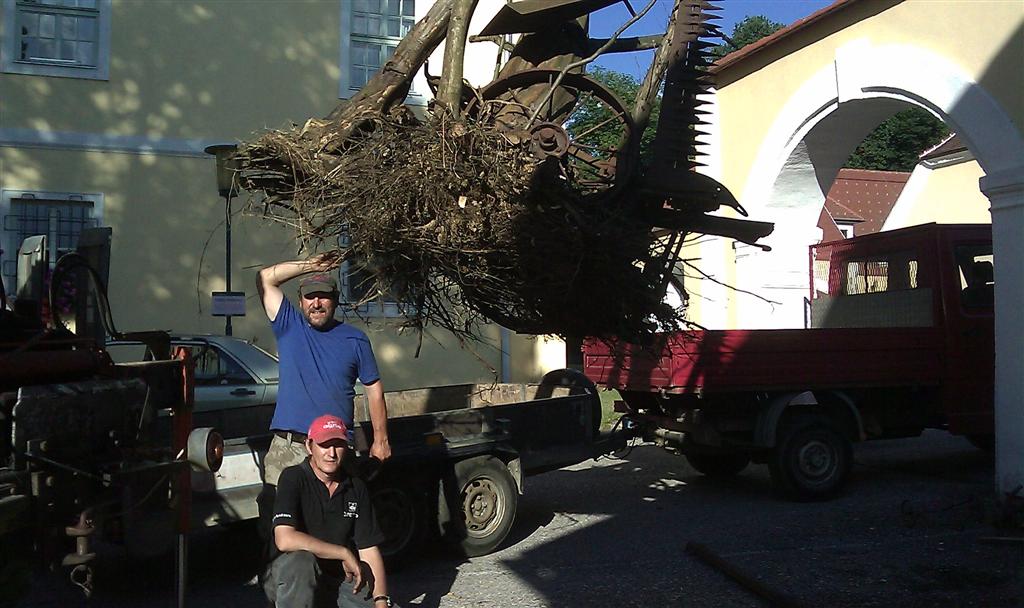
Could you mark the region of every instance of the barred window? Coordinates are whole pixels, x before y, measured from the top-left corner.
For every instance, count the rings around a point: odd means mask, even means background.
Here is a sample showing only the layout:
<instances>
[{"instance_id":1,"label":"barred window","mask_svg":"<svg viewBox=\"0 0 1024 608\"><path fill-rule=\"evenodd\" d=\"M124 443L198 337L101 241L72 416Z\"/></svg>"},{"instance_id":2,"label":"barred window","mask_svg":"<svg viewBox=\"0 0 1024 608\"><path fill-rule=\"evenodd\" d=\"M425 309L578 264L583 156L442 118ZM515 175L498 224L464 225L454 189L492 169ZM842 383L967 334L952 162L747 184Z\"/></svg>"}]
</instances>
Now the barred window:
<instances>
[{"instance_id":1,"label":"barred window","mask_svg":"<svg viewBox=\"0 0 1024 608\"><path fill-rule=\"evenodd\" d=\"M17 252L22 240L35 235L46 235L51 267L59 256L76 248L79 236L83 229L99 225L101 213L100 205L101 195L4 191L0 205L0 219L2 223L2 238L0 244L3 251L1 275L8 292L12 294L17 273Z\"/></svg>"}]
</instances>

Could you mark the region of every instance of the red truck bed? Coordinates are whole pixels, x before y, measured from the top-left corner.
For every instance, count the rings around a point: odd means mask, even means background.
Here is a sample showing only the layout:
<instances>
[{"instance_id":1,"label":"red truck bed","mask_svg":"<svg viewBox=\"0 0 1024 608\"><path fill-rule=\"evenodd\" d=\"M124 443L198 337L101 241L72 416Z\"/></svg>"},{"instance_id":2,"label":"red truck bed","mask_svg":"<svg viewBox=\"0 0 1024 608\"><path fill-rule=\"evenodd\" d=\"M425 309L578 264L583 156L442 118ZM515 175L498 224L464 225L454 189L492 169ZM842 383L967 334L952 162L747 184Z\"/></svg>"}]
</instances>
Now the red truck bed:
<instances>
[{"instance_id":1,"label":"red truck bed","mask_svg":"<svg viewBox=\"0 0 1024 608\"><path fill-rule=\"evenodd\" d=\"M937 328L861 328L843 329L732 330L679 332L665 335L663 346L645 349L635 345L616 345L598 341L589 341L584 350L584 374L597 384L616 389L647 392L696 393L707 391L777 390L839 387L932 386L939 385L944 367L943 333Z\"/></svg>"}]
</instances>

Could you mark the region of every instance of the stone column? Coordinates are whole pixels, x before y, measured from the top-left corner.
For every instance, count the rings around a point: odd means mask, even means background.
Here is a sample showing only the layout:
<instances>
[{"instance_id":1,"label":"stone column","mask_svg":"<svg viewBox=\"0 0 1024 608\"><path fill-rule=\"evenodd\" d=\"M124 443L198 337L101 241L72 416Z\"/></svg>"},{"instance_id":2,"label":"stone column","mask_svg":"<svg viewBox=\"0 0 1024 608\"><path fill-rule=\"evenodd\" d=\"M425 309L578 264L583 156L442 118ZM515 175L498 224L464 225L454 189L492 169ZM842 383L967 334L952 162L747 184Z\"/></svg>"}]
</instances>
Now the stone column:
<instances>
[{"instance_id":1,"label":"stone column","mask_svg":"<svg viewBox=\"0 0 1024 608\"><path fill-rule=\"evenodd\" d=\"M1024 302L1024 166L985 175L980 181L981 190L989 199L991 204L995 279L995 447L997 492L1002 501L1008 494L1019 490L1024 497L1024 431L1024 315L1020 315L1020 308Z\"/></svg>"}]
</instances>

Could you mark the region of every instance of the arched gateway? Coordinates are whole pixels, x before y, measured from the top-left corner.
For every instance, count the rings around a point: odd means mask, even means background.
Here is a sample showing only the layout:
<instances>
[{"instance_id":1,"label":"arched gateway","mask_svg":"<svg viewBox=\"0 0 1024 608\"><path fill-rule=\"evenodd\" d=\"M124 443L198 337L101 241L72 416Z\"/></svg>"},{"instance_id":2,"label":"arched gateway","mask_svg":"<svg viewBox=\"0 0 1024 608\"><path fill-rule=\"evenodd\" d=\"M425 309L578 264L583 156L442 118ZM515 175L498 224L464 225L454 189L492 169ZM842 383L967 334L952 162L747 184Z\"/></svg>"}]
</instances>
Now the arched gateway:
<instances>
[{"instance_id":1,"label":"arched gateway","mask_svg":"<svg viewBox=\"0 0 1024 608\"><path fill-rule=\"evenodd\" d=\"M1024 115L1022 36L1024 7L992 2L957 3L951 8L924 2L860 2L847 0L839 2L721 62L712 172L736 193L755 219L775 221L778 229L768 240L770 254L736 246L733 267L723 263L722 276L772 302L733 298L727 318L719 322L740 327L794 327L802 325L807 272L807 247L821 239L816 224L825 197L838 171L860 141L885 118L912 105L923 108L947 123L967 146L985 173L978 186L990 202L996 264L996 369L997 483L1001 492L1011 492L1024 483L1024 321L1016 310L1024 300L1024 141L1019 126ZM957 24L969 24L980 33L964 33ZM705 261L716 254L701 251Z\"/></svg>"}]
</instances>

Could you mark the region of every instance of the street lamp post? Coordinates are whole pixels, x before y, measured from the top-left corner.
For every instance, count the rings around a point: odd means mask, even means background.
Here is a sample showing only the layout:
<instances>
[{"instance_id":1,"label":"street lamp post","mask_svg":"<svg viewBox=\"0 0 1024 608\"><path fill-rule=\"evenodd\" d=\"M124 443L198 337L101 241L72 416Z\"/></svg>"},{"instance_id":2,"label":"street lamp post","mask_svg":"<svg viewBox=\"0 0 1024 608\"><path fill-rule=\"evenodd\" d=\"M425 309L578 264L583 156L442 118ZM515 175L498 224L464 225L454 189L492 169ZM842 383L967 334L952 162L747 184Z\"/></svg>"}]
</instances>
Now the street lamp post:
<instances>
[{"instance_id":1,"label":"street lamp post","mask_svg":"<svg viewBox=\"0 0 1024 608\"><path fill-rule=\"evenodd\" d=\"M233 144L215 144L205 148L205 152L216 157L216 169L217 185L219 193L225 200L225 260L226 292L229 296L232 292L231 277L231 199L237 194L237 174L240 167L238 160L235 156L237 145ZM225 314L225 335L232 336L232 314Z\"/></svg>"}]
</instances>

